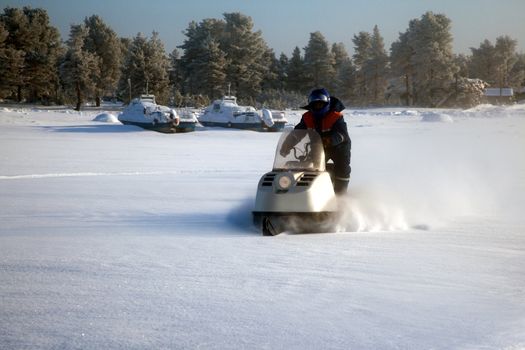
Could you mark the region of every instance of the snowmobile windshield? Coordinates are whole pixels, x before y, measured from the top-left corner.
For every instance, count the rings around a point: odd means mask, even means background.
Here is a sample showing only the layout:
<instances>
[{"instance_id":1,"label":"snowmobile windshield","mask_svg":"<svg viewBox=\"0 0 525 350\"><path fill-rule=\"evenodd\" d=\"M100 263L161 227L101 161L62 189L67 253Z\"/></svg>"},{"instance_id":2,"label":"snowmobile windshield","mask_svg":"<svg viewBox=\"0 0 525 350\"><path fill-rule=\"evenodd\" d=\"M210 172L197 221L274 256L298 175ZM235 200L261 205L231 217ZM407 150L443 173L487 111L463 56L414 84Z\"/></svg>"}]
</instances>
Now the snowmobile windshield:
<instances>
[{"instance_id":1,"label":"snowmobile windshield","mask_svg":"<svg viewBox=\"0 0 525 350\"><path fill-rule=\"evenodd\" d=\"M325 171L325 156L322 141L318 133L314 130L299 130L292 129L290 130L285 130L280 138L276 151L273 169L275 171L301 170L306 171Z\"/></svg>"}]
</instances>

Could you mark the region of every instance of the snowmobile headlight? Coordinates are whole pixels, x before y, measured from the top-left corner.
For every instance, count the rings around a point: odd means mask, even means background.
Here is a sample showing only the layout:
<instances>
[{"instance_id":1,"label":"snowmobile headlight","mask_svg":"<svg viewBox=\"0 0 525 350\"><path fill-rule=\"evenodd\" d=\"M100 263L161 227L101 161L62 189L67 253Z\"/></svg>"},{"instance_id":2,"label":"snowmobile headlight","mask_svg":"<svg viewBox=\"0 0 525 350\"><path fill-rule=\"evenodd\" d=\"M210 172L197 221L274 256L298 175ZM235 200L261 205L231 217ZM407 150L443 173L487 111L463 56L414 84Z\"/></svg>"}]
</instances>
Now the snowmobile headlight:
<instances>
[{"instance_id":1,"label":"snowmobile headlight","mask_svg":"<svg viewBox=\"0 0 525 350\"><path fill-rule=\"evenodd\" d=\"M277 183L278 186L277 187L281 190L285 190L289 189L292 183L292 178L288 175L283 175L278 178Z\"/></svg>"}]
</instances>

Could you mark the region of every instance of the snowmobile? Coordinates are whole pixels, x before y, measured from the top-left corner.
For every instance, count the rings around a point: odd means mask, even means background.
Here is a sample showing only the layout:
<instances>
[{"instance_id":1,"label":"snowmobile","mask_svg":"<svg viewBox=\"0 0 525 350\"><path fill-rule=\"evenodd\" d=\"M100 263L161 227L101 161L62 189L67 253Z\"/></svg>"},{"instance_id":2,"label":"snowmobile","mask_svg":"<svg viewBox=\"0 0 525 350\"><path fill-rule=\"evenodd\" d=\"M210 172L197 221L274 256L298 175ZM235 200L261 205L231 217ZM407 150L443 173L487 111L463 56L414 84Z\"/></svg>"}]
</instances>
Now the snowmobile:
<instances>
[{"instance_id":1,"label":"snowmobile","mask_svg":"<svg viewBox=\"0 0 525 350\"><path fill-rule=\"evenodd\" d=\"M277 147L272 171L263 175L258 184L253 215L254 224L261 229L263 236L274 236L286 231L297 233L322 232L333 232L337 216L337 203L330 172L326 168L324 151L322 141L318 133L313 130L285 130L281 136Z\"/></svg>"}]
</instances>

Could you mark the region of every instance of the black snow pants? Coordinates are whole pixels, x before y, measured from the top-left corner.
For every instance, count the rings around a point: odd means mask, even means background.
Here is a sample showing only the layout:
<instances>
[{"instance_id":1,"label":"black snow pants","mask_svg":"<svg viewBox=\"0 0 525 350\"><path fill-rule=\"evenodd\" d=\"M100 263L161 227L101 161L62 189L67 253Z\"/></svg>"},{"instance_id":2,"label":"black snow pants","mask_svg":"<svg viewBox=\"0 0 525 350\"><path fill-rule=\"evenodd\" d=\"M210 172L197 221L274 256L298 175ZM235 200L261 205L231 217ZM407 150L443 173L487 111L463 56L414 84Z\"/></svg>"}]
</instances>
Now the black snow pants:
<instances>
[{"instance_id":1,"label":"black snow pants","mask_svg":"<svg viewBox=\"0 0 525 350\"><path fill-rule=\"evenodd\" d=\"M334 190L337 195L346 193L350 178L351 168L350 164L351 156L351 140L350 140L333 147L325 147L325 153L326 161L333 160L333 173L332 178L334 186Z\"/></svg>"}]
</instances>

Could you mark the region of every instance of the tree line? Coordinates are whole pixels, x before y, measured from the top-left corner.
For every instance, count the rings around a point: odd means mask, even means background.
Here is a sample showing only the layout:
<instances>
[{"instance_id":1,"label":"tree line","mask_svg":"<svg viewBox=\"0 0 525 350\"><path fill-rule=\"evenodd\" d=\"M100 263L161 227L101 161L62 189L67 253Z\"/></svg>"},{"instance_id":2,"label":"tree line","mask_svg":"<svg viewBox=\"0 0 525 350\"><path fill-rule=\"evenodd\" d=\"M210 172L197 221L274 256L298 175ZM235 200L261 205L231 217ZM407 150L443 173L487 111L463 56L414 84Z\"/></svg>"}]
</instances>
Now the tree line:
<instances>
[{"instance_id":1,"label":"tree line","mask_svg":"<svg viewBox=\"0 0 525 350\"><path fill-rule=\"evenodd\" d=\"M428 12L411 21L387 52L378 25L374 26L370 32L362 31L352 37L355 52L351 57L342 43L329 43L320 31L310 33L308 44L302 49L295 47L290 58L282 52L278 58L265 41L261 31L255 31L251 17L238 13L225 13L222 19L205 19L199 22L192 21L186 29L184 43L168 54L156 31L149 38L140 33L132 38L120 38L97 14L86 18L82 23L71 25L69 37L64 43L57 29L51 26L46 9L7 7L0 15L0 99L51 104L73 104L78 109L87 102L99 105L104 97L127 101L143 93L155 94L160 103L181 106L202 106L230 91L246 104L276 108L297 107L304 103L305 95L313 88L323 86L350 105L362 106L394 104L426 106L455 106L476 104L469 94L480 94L480 89L487 86L519 88L525 84L525 54L516 52L517 41L506 35L497 38L495 44L486 39L468 55L454 55L452 48L451 21L445 15Z\"/></svg>"}]
</instances>

